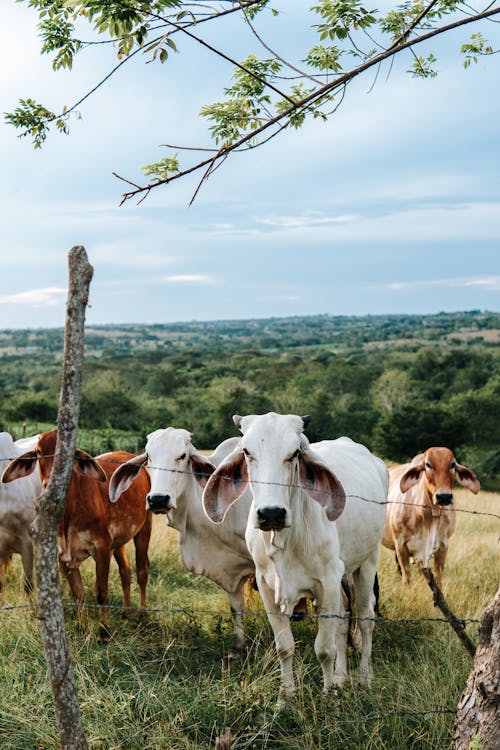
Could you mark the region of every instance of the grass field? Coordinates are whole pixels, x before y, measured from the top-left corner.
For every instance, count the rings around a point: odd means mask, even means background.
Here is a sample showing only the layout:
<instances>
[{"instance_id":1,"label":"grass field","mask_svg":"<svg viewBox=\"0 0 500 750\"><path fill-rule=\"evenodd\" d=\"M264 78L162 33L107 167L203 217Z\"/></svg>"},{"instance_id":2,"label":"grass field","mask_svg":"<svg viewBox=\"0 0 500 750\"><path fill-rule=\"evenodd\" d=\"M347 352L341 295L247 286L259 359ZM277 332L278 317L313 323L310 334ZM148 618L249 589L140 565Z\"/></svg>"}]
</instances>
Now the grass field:
<instances>
[{"instance_id":1,"label":"grass field","mask_svg":"<svg viewBox=\"0 0 500 750\"><path fill-rule=\"evenodd\" d=\"M79 633L74 623L74 612L68 607L67 624L89 745L94 750L207 750L215 747L215 738L229 725L233 735L231 750L302 750L306 749L379 750L443 750L450 746L455 710L472 662L448 624L439 622L393 622L394 618L440 617L425 581L416 575L410 588L403 592L392 553L382 549L379 568L382 612L386 620L375 625L373 658L374 678L371 688L360 688L354 682L336 695L322 696L320 670L312 650L316 627L313 618L293 625L297 646L295 665L299 686L296 698L281 713L276 711L279 675L271 631L257 593L247 605L254 613L245 618L249 646L245 656L229 670L225 658L231 640L232 628L225 594L207 579L187 573L178 560L176 534L166 528L163 518L155 518L150 554L151 566L148 594L150 613L134 612L124 621L118 608L109 614L113 637L107 648L96 643L97 624L95 612L91 611L91 630ZM59 743L37 621L31 608L0 610L0 747L4 750L55 750ZM497 590L499 519L459 512L456 532L452 539L445 577L445 593L452 608L460 617L478 618ZM500 515L500 495L484 492L475 497L459 489L456 506ZM15 559L3 598L3 605L27 604L19 582L19 560ZM112 563L110 604L120 604L118 571ZM88 589L88 600L92 602L93 562L87 561L82 568ZM477 638L477 624L467 626L472 639ZM138 603L137 587L133 588L133 602ZM195 612L177 612L176 608L199 610Z\"/></svg>"}]
</instances>

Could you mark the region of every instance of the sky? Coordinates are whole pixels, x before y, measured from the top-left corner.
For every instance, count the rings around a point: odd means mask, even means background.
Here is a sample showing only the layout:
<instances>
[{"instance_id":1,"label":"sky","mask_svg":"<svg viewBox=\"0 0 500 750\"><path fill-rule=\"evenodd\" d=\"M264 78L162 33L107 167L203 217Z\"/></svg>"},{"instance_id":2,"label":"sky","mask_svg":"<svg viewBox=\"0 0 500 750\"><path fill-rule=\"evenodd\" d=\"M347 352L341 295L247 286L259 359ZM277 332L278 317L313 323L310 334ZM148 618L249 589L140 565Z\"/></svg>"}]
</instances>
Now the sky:
<instances>
[{"instance_id":1,"label":"sky","mask_svg":"<svg viewBox=\"0 0 500 750\"><path fill-rule=\"evenodd\" d=\"M223 88L231 84L232 66L191 41L178 41L179 51L163 67L137 56L81 106L82 119L72 121L69 137L51 133L41 151L0 120L0 329L64 326L69 248L83 244L94 269L86 325L167 322L319 314L352 315L472 310L500 311L500 55L491 56L465 70L457 49L477 28L469 27L427 48L437 53L439 76L424 81L406 74L411 59L401 57L374 76L373 71L354 81L336 115L327 123L312 121L299 131L287 132L256 151L233 155L205 184L193 205L189 203L198 179L182 180L152 192L144 202L118 205L126 185L113 176L114 171L135 182L144 182L140 167L168 153L161 145L210 146L207 123L197 115L202 106L220 99ZM90 48L76 58L73 71L52 72L50 57L40 55L35 13L24 3L2 0L0 10L0 112L13 111L19 98L32 97L57 112L93 87L116 62L116 51L108 45ZM272 46L298 63L317 39L302 1L290 0L277 20L269 16L257 24ZM202 34L241 61L249 52L269 56L233 19L223 27ZM500 49L500 26L489 23L482 29ZM179 152L183 159L193 158L189 152Z\"/></svg>"}]
</instances>

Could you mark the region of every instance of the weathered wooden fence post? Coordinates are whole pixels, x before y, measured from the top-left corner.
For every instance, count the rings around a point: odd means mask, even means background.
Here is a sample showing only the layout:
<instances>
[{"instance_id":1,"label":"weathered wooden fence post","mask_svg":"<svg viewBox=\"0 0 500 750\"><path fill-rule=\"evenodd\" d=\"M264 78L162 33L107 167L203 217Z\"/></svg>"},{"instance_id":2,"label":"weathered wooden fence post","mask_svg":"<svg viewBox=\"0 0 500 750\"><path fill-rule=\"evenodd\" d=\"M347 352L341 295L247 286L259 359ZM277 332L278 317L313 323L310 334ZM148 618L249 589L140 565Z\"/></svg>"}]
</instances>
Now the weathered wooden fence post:
<instances>
[{"instance_id":1,"label":"weathered wooden fence post","mask_svg":"<svg viewBox=\"0 0 500 750\"><path fill-rule=\"evenodd\" d=\"M458 706L452 750L498 750L500 746L500 586L496 595L481 617L479 633L479 642L477 647L472 670Z\"/></svg>"},{"instance_id":2,"label":"weathered wooden fence post","mask_svg":"<svg viewBox=\"0 0 500 750\"><path fill-rule=\"evenodd\" d=\"M66 495L71 475L76 444L83 367L85 310L88 302L88 292L93 273L83 246L74 246L69 253L69 283L66 316L62 379L57 425L58 437L52 474L47 485L37 502L33 533L36 567L38 613L61 743L62 750L86 750L87 746L64 623L64 613L57 565L57 530L64 511Z\"/></svg>"}]
</instances>

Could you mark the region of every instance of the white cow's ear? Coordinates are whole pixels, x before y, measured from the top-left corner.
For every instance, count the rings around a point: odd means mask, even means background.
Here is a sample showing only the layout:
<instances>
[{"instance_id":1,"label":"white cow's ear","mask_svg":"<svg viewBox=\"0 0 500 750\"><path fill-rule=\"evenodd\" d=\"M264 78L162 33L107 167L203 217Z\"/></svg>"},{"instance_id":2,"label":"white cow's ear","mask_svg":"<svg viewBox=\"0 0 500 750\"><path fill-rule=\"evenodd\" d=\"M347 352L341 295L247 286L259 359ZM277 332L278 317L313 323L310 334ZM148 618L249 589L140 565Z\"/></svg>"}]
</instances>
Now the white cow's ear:
<instances>
[{"instance_id":1,"label":"white cow's ear","mask_svg":"<svg viewBox=\"0 0 500 750\"><path fill-rule=\"evenodd\" d=\"M341 483L332 471L324 464L317 460L315 456L308 450L302 450L299 454L299 474L300 484L310 497L319 502L321 506L325 508L327 517L330 521L334 521L340 516L344 509L346 500L345 491Z\"/></svg>"},{"instance_id":2,"label":"white cow's ear","mask_svg":"<svg viewBox=\"0 0 500 750\"><path fill-rule=\"evenodd\" d=\"M480 483L477 477L474 472L465 466L457 464L456 467L456 477L458 482L463 486L469 489L475 494L479 493L480 487Z\"/></svg>"},{"instance_id":3,"label":"white cow's ear","mask_svg":"<svg viewBox=\"0 0 500 750\"><path fill-rule=\"evenodd\" d=\"M89 454L81 449L76 448L73 466L76 471L92 479L103 482L107 482L107 477L104 471L97 461Z\"/></svg>"},{"instance_id":4,"label":"white cow's ear","mask_svg":"<svg viewBox=\"0 0 500 750\"><path fill-rule=\"evenodd\" d=\"M248 481L248 474L244 454L239 450L230 455L213 473L206 484L203 494L203 504L206 514L210 520L216 523L221 523L231 504L237 500L247 487Z\"/></svg>"},{"instance_id":5,"label":"white cow's ear","mask_svg":"<svg viewBox=\"0 0 500 750\"><path fill-rule=\"evenodd\" d=\"M17 479L25 477L33 473L38 459L37 451L30 451L19 456L8 465L2 474L1 479L1 483L8 483Z\"/></svg>"},{"instance_id":6,"label":"white cow's ear","mask_svg":"<svg viewBox=\"0 0 500 750\"><path fill-rule=\"evenodd\" d=\"M402 493L406 493L409 489L417 484L422 474L425 470L425 466L424 462L419 464L415 464L410 466L402 476L400 480L400 489Z\"/></svg>"},{"instance_id":7,"label":"white cow's ear","mask_svg":"<svg viewBox=\"0 0 500 750\"><path fill-rule=\"evenodd\" d=\"M232 418L235 425L238 429L241 429L241 424L243 417L235 414Z\"/></svg>"},{"instance_id":8,"label":"white cow's ear","mask_svg":"<svg viewBox=\"0 0 500 750\"><path fill-rule=\"evenodd\" d=\"M209 458L202 455L196 449L192 447L190 453L191 469L195 478L202 488L205 487L206 483L215 470L215 467L212 463Z\"/></svg>"},{"instance_id":9,"label":"white cow's ear","mask_svg":"<svg viewBox=\"0 0 500 750\"><path fill-rule=\"evenodd\" d=\"M139 473L142 468L146 465L148 458L146 452L133 458L122 464L115 470L110 479L108 491L111 502L116 502L119 498L130 486Z\"/></svg>"}]
</instances>

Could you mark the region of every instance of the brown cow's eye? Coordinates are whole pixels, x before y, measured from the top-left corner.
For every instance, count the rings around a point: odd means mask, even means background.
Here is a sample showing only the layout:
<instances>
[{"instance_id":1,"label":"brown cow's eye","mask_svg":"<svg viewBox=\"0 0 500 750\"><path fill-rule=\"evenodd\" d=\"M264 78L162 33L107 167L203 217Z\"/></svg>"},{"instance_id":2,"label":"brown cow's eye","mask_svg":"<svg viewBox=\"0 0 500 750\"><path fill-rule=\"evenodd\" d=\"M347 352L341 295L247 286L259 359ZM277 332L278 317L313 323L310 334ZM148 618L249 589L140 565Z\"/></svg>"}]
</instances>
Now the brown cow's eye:
<instances>
[{"instance_id":1,"label":"brown cow's eye","mask_svg":"<svg viewBox=\"0 0 500 750\"><path fill-rule=\"evenodd\" d=\"M432 465L428 462L427 461L425 465L426 469L432 469Z\"/></svg>"},{"instance_id":2,"label":"brown cow's eye","mask_svg":"<svg viewBox=\"0 0 500 750\"><path fill-rule=\"evenodd\" d=\"M453 461L451 463L451 469L455 469L456 467L456 463L457 462Z\"/></svg>"}]
</instances>

